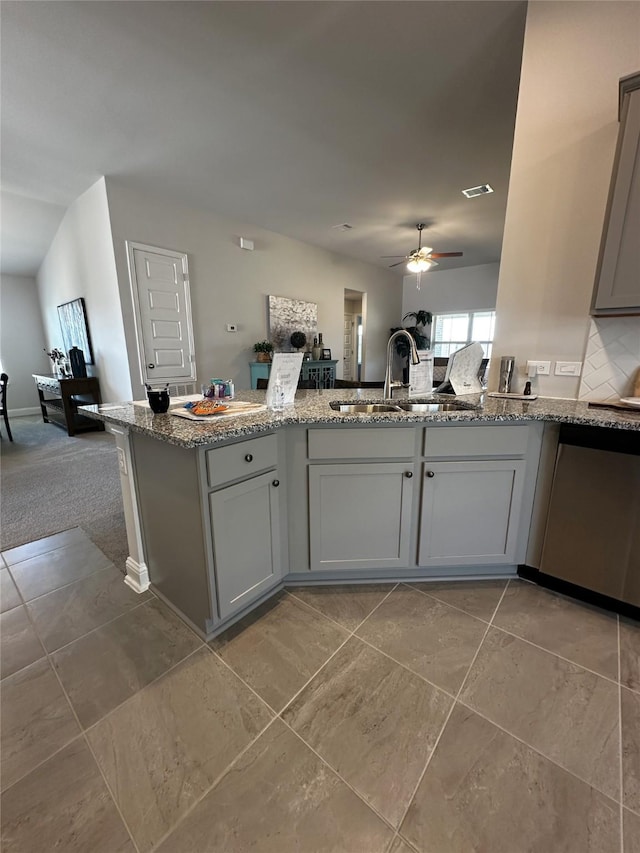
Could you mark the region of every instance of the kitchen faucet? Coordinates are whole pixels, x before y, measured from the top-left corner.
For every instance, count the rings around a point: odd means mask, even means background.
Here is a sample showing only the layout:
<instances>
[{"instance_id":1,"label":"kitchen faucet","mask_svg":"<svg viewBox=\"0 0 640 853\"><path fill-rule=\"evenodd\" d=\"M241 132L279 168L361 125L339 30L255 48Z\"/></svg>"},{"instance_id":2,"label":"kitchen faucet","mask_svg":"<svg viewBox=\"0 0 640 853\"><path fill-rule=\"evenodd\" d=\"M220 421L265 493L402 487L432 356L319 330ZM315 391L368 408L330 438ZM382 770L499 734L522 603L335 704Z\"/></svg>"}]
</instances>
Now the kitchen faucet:
<instances>
[{"instance_id":1,"label":"kitchen faucet","mask_svg":"<svg viewBox=\"0 0 640 853\"><path fill-rule=\"evenodd\" d=\"M420 361L414 339L406 329L399 329L390 336L387 346L387 359L383 395L384 399L391 399L393 388L402 387L402 383L397 381L393 382L392 375L393 345L396 339L401 336L406 336L409 342L410 348L410 359L412 364L417 365Z\"/></svg>"}]
</instances>

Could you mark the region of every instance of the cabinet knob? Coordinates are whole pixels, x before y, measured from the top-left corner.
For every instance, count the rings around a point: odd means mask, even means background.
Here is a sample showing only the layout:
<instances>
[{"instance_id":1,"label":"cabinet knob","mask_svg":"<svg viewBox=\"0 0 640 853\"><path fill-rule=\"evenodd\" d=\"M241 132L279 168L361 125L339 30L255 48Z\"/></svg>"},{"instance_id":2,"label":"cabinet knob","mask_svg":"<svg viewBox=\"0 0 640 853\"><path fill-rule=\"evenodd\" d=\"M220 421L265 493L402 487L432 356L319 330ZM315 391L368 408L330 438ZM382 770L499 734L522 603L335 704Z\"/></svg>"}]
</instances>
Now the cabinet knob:
<instances>
[{"instance_id":1,"label":"cabinet knob","mask_svg":"<svg viewBox=\"0 0 640 853\"><path fill-rule=\"evenodd\" d=\"M426 471L426 475L428 478L432 478L435 476L435 472L431 470Z\"/></svg>"},{"instance_id":2,"label":"cabinet knob","mask_svg":"<svg viewBox=\"0 0 640 853\"><path fill-rule=\"evenodd\" d=\"M249 463L253 461L253 455L251 454L246 454L244 458L247 463Z\"/></svg>"},{"instance_id":3,"label":"cabinet knob","mask_svg":"<svg viewBox=\"0 0 640 853\"><path fill-rule=\"evenodd\" d=\"M148 365L147 365L149 369L153 369L155 368L155 364L153 363L148 363Z\"/></svg>"},{"instance_id":4,"label":"cabinet knob","mask_svg":"<svg viewBox=\"0 0 640 853\"><path fill-rule=\"evenodd\" d=\"M277 487L280 485L280 481L277 479L276 479L272 481L272 485L275 487Z\"/></svg>"},{"instance_id":5,"label":"cabinet knob","mask_svg":"<svg viewBox=\"0 0 640 853\"><path fill-rule=\"evenodd\" d=\"M408 478L412 478L413 476L413 472L411 471L406 471L405 473L405 477Z\"/></svg>"}]
</instances>

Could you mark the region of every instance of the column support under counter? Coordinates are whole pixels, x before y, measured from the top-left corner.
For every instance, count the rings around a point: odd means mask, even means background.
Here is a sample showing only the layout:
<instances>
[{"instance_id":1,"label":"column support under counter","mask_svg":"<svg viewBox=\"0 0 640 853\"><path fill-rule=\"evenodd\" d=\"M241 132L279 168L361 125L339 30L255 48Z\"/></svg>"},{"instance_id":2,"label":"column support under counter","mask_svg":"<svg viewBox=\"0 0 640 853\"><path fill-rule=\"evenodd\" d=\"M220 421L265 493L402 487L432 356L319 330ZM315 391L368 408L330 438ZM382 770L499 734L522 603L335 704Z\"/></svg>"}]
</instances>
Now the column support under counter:
<instances>
[{"instance_id":1,"label":"column support under counter","mask_svg":"<svg viewBox=\"0 0 640 853\"><path fill-rule=\"evenodd\" d=\"M126 571L124 582L137 593L141 593L147 590L150 586L148 567L146 563L141 529L135 480L133 473L132 455L129 429L120 425L110 424L110 430L115 438L117 450L129 553L128 557L125 563Z\"/></svg>"}]
</instances>

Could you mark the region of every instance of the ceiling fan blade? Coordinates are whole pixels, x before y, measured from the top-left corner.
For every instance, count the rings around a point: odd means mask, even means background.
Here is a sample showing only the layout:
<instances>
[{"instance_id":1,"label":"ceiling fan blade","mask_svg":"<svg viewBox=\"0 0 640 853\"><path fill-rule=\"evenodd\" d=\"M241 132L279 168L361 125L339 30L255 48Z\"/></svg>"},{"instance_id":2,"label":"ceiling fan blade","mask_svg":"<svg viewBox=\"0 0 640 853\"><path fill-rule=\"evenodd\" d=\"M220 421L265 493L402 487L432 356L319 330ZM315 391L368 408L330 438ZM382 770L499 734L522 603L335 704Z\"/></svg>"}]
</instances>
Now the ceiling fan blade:
<instances>
[{"instance_id":1,"label":"ceiling fan blade","mask_svg":"<svg viewBox=\"0 0 640 853\"><path fill-rule=\"evenodd\" d=\"M437 258L456 257L463 256L463 252L456 252L438 253L434 252L430 254L430 257Z\"/></svg>"},{"instance_id":2,"label":"ceiling fan blade","mask_svg":"<svg viewBox=\"0 0 640 853\"><path fill-rule=\"evenodd\" d=\"M402 258L407 257L409 256L396 255L393 255L389 256L380 256L380 258L384 258L388 259L395 258Z\"/></svg>"},{"instance_id":3,"label":"ceiling fan blade","mask_svg":"<svg viewBox=\"0 0 640 853\"><path fill-rule=\"evenodd\" d=\"M392 268L401 264L404 263L404 258L403 260L398 262L388 266L390 267L388 268Z\"/></svg>"}]
</instances>

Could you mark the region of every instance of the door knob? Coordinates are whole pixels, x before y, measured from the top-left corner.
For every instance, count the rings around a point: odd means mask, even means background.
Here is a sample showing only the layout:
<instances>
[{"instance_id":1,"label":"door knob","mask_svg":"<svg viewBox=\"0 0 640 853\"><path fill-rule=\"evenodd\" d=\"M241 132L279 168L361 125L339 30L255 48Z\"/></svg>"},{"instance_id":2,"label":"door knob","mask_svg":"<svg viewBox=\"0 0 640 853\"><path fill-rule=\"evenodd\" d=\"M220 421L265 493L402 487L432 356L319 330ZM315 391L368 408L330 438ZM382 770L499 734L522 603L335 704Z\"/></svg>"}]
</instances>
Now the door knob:
<instances>
[{"instance_id":1,"label":"door knob","mask_svg":"<svg viewBox=\"0 0 640 853\"><path fill-rule=\"evenodd\" d=\"M413 472L411 471L406 471L405 473L405 477L408 478L412 478L413 476Z\"/></svg>"},{"instance_id":2,"label":"door knob","mask_svg":"<svg viewBox=\"0 0 640 853\"><path fill-rule=\"evenodd\" d=\"M148 365L147 365L149 369L153 369L155 368L155 364L153 363L148 363Z\"/></svg>"},{"instance_id":3,"label":"door knob","mask_svg":"<svg viewBox=\"0 0 640 853\"><path fill-rule=\"evenodd\" d=\"M280 483L278 479L276 479L272 481L272 485L275 487L278 487Z\"/></svg>"},{"instance_id":4,"label":"door knob","mask_svg":"<svg viewBox=\"0 0 640 853\"><path fill-rule=\"evenodd\" d=\"M253 455L251 454L246 454L245 457L244 456L246 462L249 463L253 461Z\"/></svg>"},{"instance_id":5,"label":"door knob","mask_svg":"<svg viewBox=\"0 0 640 853\"><path fill-rule=\"evenodd\" d=\"M431 470L426 471L426 475L428 478L432 478L435 476L435 472Z\"/></svg>"}]
</instances>

